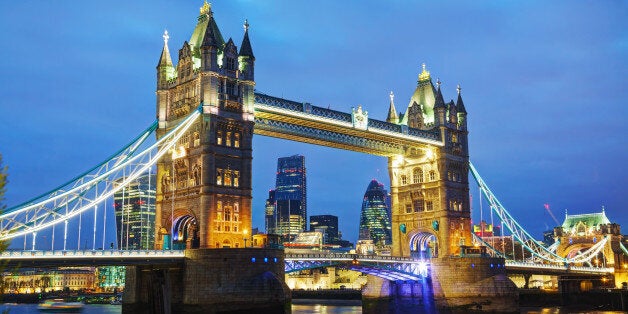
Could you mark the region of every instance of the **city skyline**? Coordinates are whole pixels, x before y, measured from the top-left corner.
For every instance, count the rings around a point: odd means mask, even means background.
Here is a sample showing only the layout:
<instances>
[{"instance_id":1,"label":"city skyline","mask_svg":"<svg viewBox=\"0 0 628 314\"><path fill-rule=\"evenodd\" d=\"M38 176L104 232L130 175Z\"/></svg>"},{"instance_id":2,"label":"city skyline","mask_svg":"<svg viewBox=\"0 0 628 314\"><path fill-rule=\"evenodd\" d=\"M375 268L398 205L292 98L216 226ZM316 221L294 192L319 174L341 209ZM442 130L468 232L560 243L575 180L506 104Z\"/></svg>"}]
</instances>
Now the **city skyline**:
<instances>
[{"instance_id":1,"label":"city skyline","mask_svg":"<svg viewBox=\"0 0 628 314\"><path fill-rule=\"evenodd\" d=\"M345 112L361 104L373 119L385 120L390 89L394 92L398 111L405 111L423 61L434 78L440 77L446 102L456 96L455 86L459 83L468 113L470 157L503 204L537 238L554 223L542 204L549 203L560 224L566 208L571 213L599 212L604 204L608 218L627 227L628 221L621 214L627 204L623 159L627 152L623 135L628 129L621 119L626 116L625 74L628 53L624 4L544 3L470 4L456 1L443 4L382 3L360 6L331 2L311 4L282 3L273 4L232 1L213 3L218 25L239 43L244 19L249 18L252 47L257 59L256 79L258 91ZM176 52L188 38L202 0L183 4L123 3L105 6L94 4L19 3L3 4L0 24L6 31L0 67L6 74L1 89L0 149L10 173L5 203L12 207L64 182L104 159L150 123L154 116L155 69L163 43L161 36L165 27L170 32L170 48ZM263 168L270 160L299 153L308 158L309 189L320 192L310 196L309 215L328 214L339 215L340 229L352 243L357 237L358 225L350 219L359 213L364 184L374 178L389 186L386 158L255 136L253 163L253 227L263 227L264 201L275 170ZM333 197L342 188L342 199ZM476 208L477 192L472 192ZM474 207L474 223L479 219ZM41 10L45 15L32 16Z\"/></svg>"}]
</instances>

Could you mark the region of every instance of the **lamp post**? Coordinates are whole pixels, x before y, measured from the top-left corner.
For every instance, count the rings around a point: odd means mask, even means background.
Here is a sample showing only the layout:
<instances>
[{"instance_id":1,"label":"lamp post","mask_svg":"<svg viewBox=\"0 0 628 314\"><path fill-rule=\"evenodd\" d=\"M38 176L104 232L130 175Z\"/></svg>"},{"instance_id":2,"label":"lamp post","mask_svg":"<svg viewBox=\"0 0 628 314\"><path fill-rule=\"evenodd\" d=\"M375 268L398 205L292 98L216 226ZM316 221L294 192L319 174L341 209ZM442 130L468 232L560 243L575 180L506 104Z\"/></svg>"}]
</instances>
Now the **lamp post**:
<instances>
[{"instance_id":1,"label":"lamp post","mask_svg":"<svg viewBox=\"0 0 628 314\"><path fill-rule=\"evenodd\" d=\"M244 238L243 236L244 244L244 248L248 247L247 246L248 234L248 230L246 229L243 230Z\"/></svg>"}]
</instances>

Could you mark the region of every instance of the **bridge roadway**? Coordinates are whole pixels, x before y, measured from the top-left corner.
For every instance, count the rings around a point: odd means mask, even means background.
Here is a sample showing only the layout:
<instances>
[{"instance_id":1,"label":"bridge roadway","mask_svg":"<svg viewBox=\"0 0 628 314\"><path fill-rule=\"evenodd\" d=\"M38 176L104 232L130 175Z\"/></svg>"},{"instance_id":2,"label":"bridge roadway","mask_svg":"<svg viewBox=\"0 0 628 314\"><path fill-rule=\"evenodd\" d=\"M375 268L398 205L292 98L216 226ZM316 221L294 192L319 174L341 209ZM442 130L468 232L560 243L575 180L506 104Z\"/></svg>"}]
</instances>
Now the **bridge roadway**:
<instances>
[{"instance_id":1,"label":"bridge roadway","mask_svg":"<svg viewBox=\"0 0 628 314\"><path fill-rule=\"evenodd\" d=\"M9 251L0 252L0 259L8 269L17 268L55 267L72 266L144 265L155 264L174 264L183 262L185 258L185 250L93 250L43 251L39 250L29 251ZM403 257L318 252L314 253L289 253L285 254L285 273L328 266L337 266L358 271L392 280L417 280L426 276L430 266L429 260L425 260ZM614 267L587 267L520 262L507 260L505 266L508 273L523 273L553 275L602 275L614 273Z\"/></svg>"}]
</instances>

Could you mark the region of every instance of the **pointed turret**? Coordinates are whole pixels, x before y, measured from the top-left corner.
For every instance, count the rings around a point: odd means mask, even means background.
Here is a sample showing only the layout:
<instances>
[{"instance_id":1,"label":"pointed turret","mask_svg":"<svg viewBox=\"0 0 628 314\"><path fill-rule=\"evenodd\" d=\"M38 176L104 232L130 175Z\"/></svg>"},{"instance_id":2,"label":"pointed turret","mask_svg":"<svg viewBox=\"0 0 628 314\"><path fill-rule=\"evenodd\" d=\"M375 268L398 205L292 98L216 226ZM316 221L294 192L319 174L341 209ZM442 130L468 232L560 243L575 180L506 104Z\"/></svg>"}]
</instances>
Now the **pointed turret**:
<instances>
[{"instance_id":1,"label":"pointed turret","mask_svg":"<svg viewBox=\"0 0 628 314\"><path fill-rule=\"evenodd\" d=\"M212 10L210 5L205 1L204 5L201 7L197 25L190 40L190 44L196 57L200 52L201 66L204 70L218 71L218 55L224 44L224 40L214 19Z\"/></svg>"},{"instance_id":2,"label":"pointed turret","mask_svg":"<svg viewBox=\"0 0 628 314\"><path fill-rule=\"evenodd\" d=\"M456 110L460 113L461 113L467 114L461 95L461 88L459 84L458 85L457 87L458 95L456 106Z\"/></svg>"},{"instance_id":3,"label":"pointed turret","mask_svg":"<svg viewBox=\"0 0 628 314\"><path fill-rule=\"evenodd\" d=\"M437 80L437 88L434 106L435 123L439 125L444 125L444 124L446 120L446 107L441 91L440 87L441 83L440 80Z\"/></svg>"},{"instance_id":4,"label":"pointed turret","mask_svg":"<svg viewBox=\"0 0 628 314\"><path fill-rule=\"evenodd\" d=\"M245 20L244 25L244 35L242 43L240 48L239 55L240 56L245 56L250 58L254 60L255 59L250 42L248 34L249 24L248 25L248 20Z\"/></svg>"},{"instance_id":5,"label":"pointed turret","mask_svg":"<svg viewBox=\"0 0 628 314\"><path fill-rule=\"evenodd\" d=\"M164 45L157 67L158 68L166 66L173 66L170 53L169 51L168 42L169 36L167 31L166 29L163 36L164 40Z\"/></svg>"},{"instance_id":6,"label":"pointed turret","mask_svg":"<svg viewBox=\"0 0 628 314\"><path fill-rule=\"evenodd\" d=\"M240 64L241 72L240 78L247 80L254 80L254 63L255 59L249 38L248 32L249 28L248 20L245 20L243 25L244 29L244 35L240 49L238 58Z\"/></svg>"},{"instance_id":7,"label":"pointed turret","mask_svg":"<svg viewBox=\"0 0 628 314\"><path fill-rule=\"evenodd\" d=\"M445 108L445 103L442 95L440 85L441 87L441 82L438 78L437 81L437 86L436 97L434 107L434 109L439 108Z\"/></svg>"},{"instance_id":8,"label":"pointed turret","mask_svg":"<svg viewBox=\"0 0 628 314\"><path fill-rule=\"evenodd\" d=\"M390 93L390 104L387 119L386 121L392 123L398 123L399 118L396 111L394 104L394 95L392 91Z\"/></svg>"},{"instance_id":9,"label":"pointed turret","mask_svg":"<svg viewBox=\"0 0 628 314\"><path fill-rule=\"evenodd\" d=\"M164 41L164 45L157 67L157 77L158 75L157 81L158 89L164 88L167 84L167 81L173 77L174 77L174 68L169 50L168 43L169 35L166 29L163 36Z\"/></svg>"}]
</instances>

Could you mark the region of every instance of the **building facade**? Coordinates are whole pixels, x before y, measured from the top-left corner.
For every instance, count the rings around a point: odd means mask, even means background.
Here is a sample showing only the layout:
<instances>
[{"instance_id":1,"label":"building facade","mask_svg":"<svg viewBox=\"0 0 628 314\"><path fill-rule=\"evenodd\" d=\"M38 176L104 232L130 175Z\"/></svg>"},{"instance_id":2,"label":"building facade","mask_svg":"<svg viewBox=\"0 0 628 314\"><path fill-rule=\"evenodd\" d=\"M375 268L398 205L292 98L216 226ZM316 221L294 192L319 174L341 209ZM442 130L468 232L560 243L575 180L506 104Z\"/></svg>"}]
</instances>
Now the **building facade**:
<instances>
[{"instance_id":1,"label":"building facade","mask_svg":"<svg viewBox=\"0 0 628 314\"><path fill-rule=\"evenodd\" d=\"M392 244L392 229L390 213L387 199L388 197L386 189L384 189L384 185L376 180L372 180L369 184L364 195L361 210L359 232L359 240L372 240L375 245L380 247Z\"/></svg>"},{"instance_id":2,"label":"building facade","mask_svg":"<svg viewBox=\"0 0 628 314\"><path fill-rule=\"evenodd\" d=\"M164 155L159 161L157 167L156 228L156 248L170 248L176 244L181 247L231 248L244 246L243 235L251 231L251 192L252 139L254 120L254 65L255 59L249 37L249 25L245 20L243 37L239 50L231 38L225 41L218 27L209 4L205 1L189 41L184 42L178 53L178 61L176 65L172 62L168 45L168 33L164 33L164 46L157 67L157 116L159 123L157 139L165 135L195 110L203 111L201 116L180 139L172 153Z\"/></svg>"},{"instance_id":3,"label":"building facade","mask_svg":"<svg viewBox=\"0 0 628 314\"><path fill-rule=\"evenodd\" d=\"M333 215L314 215L310 217L309 231L321 231L323 234L323 244L337 244L340 240L338 228L338 217Z\"/></svg>"},{"instance_id":4,"label":"building facade","mask_svg":"<svg viewBox=\"0 0 628 314\"><path fill-rule=\"evenodd\" d=\"M128 249L133 250L154 248L155 210L155 196L156 178L155 174L147 174L141 176L114 194L114 203L117 232L117 244L119 249ZM117 181L120 182L125 178L122 178Z\"/></svg>"}]
</instances>

